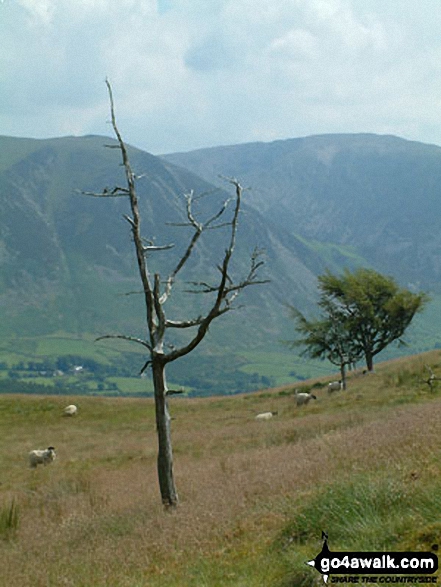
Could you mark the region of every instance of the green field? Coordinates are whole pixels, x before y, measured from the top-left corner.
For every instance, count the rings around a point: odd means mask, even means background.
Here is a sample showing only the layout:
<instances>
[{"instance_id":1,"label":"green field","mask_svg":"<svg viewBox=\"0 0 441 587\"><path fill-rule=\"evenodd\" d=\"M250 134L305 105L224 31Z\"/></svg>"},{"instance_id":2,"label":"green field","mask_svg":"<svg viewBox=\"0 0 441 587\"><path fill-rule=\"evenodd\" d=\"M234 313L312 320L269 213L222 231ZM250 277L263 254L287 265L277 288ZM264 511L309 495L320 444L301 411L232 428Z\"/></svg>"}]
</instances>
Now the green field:
<instances>
[{"instance_id":1,"label":"green field","mask_svg":"<svg viewBox=\"0 0 441 587\"><path fill-rule=\"evenodd\" d=\"M152 389L151 378L140 379L138 374L146 358L135 345L113 341L96 342L92 336L82 338L60 333L53 336L17 339L4 343L0 350L0 362L6 367L0 370L0 380L4 380L9 376L11 369L16 368L15 377L26 383L32 382L52 387L57 384L61 393L72 393L71 385L78 384L78 393L114 393L115 389L123 394L151 393ZM327 372L326 366L318 362L309 362L296 356L282 348L282 353L241 352L233 357L229 352L212 354L196 353L172 365L168 379L171 387L197 392L204 395L256 390L269 385L283 385ZM71 368L91 360L99 366L99 374L86 368L79 378L74 379L65 372L63 378L54 378L55 362L59 358L69 360ZM42 367L31 373L26 369L29 363L41 363ZM63 392L63 382L66 388Z\"/></svg>"},{"instance_id":2,"label":"green field","mask_svg":"<svg viewBox=\"0 0 441 587\"><path fill-rule=\"evenodd\" d=\"M156 440L154 407L152 399L0 395L0 587L45 587L317 587L324 582L317 572L304 563L320 553L322 529L328 533L331 551L425 551L437 553L441 539L441 381L435 381L432 391L424 381L428 376L427 365L441 378L441 350L427 354L380 364L373 375L351 374L347 391L329 395L326 390L327 377L298 384L305 390L314 387L317 400L299 409L295 404L292 387L234 396L197 399L175 398L170 401L175 459L175 474L181 504L174 512L161 509L156 473ZM26 457L29 450L55 445L58 459L50 466L29 470ZM78 416L64 419L61 412L67 403L78 404ZM256 413L275 410L279 414L266 422L255 421Z\"/></svg>"},{"instance_id":3,"label":"green field","mask_svg":"<svg viewBox=\"0 0 441 587\"><path fill-rule=\"evenodd\" d=\"M95 341L94 337L86 335L79 337L65 333L57 333L57 334L38 337L25 337L3 340L0 346L0 360L11 366L21 361L33 359L35 360L66 355L71 355L84 356L105 363L107 363L118 355L118 351L110 345L100 344Z\"/></svg>"},{"instance_id":4,"label":"green field","mask_svg":"<svg viewBox=\"0 0 441 587\"><path fill-rule=\"evenodd\" d=\"M300 357L292 352L285 351L284 353L270 352L244 352L240 355L246 359L246 365L242 368L244 372L251 373L256 372L262 375L272 378L277 386L291 383L297 379L301 380L328 374L332 368L329 364L319 361L313 361Z\"/></svg>"}]
</instances>

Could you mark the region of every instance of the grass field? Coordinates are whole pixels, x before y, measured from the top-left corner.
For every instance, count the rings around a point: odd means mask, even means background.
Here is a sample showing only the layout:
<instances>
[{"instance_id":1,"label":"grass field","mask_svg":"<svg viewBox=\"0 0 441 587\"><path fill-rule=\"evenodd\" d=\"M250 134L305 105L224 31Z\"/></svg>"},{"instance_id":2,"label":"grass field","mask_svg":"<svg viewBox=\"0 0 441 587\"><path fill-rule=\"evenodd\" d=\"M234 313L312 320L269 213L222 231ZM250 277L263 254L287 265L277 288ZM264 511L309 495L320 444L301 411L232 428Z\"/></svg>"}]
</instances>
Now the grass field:
<instances>
[{"instance_id":1,"label":"grass field","mask_svg":"<svg viewBox=\"0 0 441 587\"><path fill-rule=\"evenodd\" d=\"M328 532L331 551L437 551L441 542L441 382L436 382L432 391L421 379L427 379L426 363L441 377L441 352L437 352L379 365L374 375L351 377L347 391L328 396L323 380L305 382L302 387L314 387L318 400L303 408L296 408L290 387L237 396L171 400L176 479L181 503L175 511L164 512L160 504L156 473L156 443L153 401L129 398L0 396L0 587L312 587L324 584L319 574L304 563L320 552L322 529ZM28 450L55 445L58 457L52 465L32 470L26 465ZM62 418L62 408L69 403L77 403L80 412L76 418ZM277 409L278 415L267 422L255 421L256 413Z\"/></svg>"},{"instance_id":2,"label":"grass field","mask_svg":"<svg viewBox=\"0 0 441 587\"><path fill-rule=\"evenodd\" d=\"M92 336L84 336L78 337L65 333L59 333L54 335L49 335L45 337L36 337L9 339L4 341L0 347L1 357L4 362L11 366L20 361L37 360L42 358L55 357L65 355L75 355L86 356L92 359L105 363L117 355L116 351L104 345L97 344Z\"/></svg>"}]
</instances>

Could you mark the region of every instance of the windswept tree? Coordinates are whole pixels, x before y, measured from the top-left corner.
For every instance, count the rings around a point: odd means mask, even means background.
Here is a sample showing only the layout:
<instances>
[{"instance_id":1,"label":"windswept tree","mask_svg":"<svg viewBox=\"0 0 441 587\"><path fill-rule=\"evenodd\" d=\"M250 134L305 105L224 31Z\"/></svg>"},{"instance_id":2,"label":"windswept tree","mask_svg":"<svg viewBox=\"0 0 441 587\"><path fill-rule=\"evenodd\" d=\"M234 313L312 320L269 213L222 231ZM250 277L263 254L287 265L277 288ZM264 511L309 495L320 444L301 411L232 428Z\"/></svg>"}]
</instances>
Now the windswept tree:
<instances>
[{"instance_id":1,"label":"windswept tree","mask_svg":"<svg viewBox=\"0 0 441 587\"><path fill-rule=\"evenodd\" d=\"M172 249L173 244L156 245L153 240L144 238L141 228L141 218L136 187L137 177L132 169L127 147L117 126L111 84L106 80L110 103L111 121L121 155L125 178L125 185L106 188L100 193L86 192L92 197L124 197L128 200L130 212L125 216L131 231L145 308L146 336L141 338L123 334L110 334L100 338L115 338L137 343L145 349L148 358L141 371L151 367L153 378L158 449L157 467L159 484L162 501L165 506L172 507L178 505L178 496L174 480L170 417L167 401L168 390L166 382L165 369L168 364L192 352L202 342L212 322L234 308L234 303L239 294L250 285L265 283L265 280L259 280L257 274L262 264L259 251L255 250L251 255L248 273L239 280L233 280L231 272L231 263L235 249L239 217L241 210L243 189L237 179L228 180L234 190L234 195L226 199L211 216L201 220L195 210L195 203L199 199L191 192L186 195L186 221L180 224L189 228L191 232L188 242L174 264L174 268L165 276L151 272L149 257L157 252ZM192 291L209 295L208 309L202 314L186 320L173 320L166 316L166 306L173 292L176 280L194 252L203 233L220 227L227 232L227 241L217 268L217 282L202 281L191 283ZM189 337L179 346L168 345L167 334L175 330L186 331Z\"/></svg>"},{"instance_id":2,"label":"windswept tree","mask_svg":"<svg viewBox=\"0 0 441 587\"><path fill-rule=\"evenodd\" d=\"M339 368L341 381L345 390L346 386L346 367L354 363L362 357L360 349L345 326L345 318L339 308L323 295L319 302L320 314L318 318L309 320L299 311L295 307L289 306L291 316L296 322L295 330L299 333L300 337L296 340L288 343L291 348L303 347L302 355L314 359L327 360Z\"/></svg>"},{"instance_id":3,"label":"windswept tree","mask_svg":"<svg viewBox=\"0 0 441 587\"><path fill-rule=\"evenodd\" d=\"M372 371L374 357L392 343L396 341L400 344L404 344L402 337L414 318L415 314L423 310L429 298L425 293L415 294L404 288L398 286L394 279L370 269L361 268L351 273L347 268L341 276L332 275L329 271L319 278L319 286L323 296L339 309L344 319L344 326L365 357L367 370Z\"/></svg>"},{"instance_id":4,"label":"windswept tree","mask_svg":"<svg viewBox=\"0 0 441 587\"><path fill-rule=\"evenodd\" d=\"M297 322L296 330L303 336L293 344L305 345L305 354L313 358L325 358L334 364L339 365L344 380L344 367L362 357L366 360L367 369L372 372L374 357L394 341L404 344L402 337L415 315L423 309L429 298L425 293L415 294L398 286L394 279L380 274L373 270L361 268L351 273L347 268L342 275L337 276L328 272L318 278L320 294L319 306L321 310L320 318L308 321L300 312L293 310L293 316Z\"/></svg>"}]
</instances>

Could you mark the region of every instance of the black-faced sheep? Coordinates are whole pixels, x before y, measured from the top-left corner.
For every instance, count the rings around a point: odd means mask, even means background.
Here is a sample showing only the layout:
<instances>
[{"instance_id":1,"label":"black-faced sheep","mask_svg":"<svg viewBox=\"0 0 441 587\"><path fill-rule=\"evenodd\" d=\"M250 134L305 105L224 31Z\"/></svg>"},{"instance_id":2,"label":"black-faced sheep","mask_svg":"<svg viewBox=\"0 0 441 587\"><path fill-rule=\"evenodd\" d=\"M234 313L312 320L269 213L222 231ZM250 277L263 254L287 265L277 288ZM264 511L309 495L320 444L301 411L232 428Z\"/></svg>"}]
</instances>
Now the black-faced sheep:
<instances>
[{"instance_id":1,"label":"black-faced sheep","mask_svg":"<svg viewBox=\"0 0 441 587\"><path fill-rule=\"evenodd\" d=\"M339 391L343 389L343 385L341 380L337 381L331 382L328 384L328 393L332 393L336 391Z\"/></svg>"},{"instance_id":2,"label":"black-faced sheep","mask_svg":"<svg viewBox=\"0 0 441 587\"><path fill-rule=\"evenodd\" d=\"M274 412L266 412L256 415L255 419L259 421L265 421L270 419L274 416L278 414L278 412L276 411Z\"/></svg>"},{"instance_id":3,"label":"black-faced sheep","mask_svg":"<svg viewBox=\"0 0 441 587\"><path fill-rule=\"evenodd\" d=\"M46 449L42 450L38 449L36 450L32 450L29 454L29 463L31 468L36 468L40 464L46 465L52 463L56 457L55 448L51 446Z\"/></svg>"}]
</instances>

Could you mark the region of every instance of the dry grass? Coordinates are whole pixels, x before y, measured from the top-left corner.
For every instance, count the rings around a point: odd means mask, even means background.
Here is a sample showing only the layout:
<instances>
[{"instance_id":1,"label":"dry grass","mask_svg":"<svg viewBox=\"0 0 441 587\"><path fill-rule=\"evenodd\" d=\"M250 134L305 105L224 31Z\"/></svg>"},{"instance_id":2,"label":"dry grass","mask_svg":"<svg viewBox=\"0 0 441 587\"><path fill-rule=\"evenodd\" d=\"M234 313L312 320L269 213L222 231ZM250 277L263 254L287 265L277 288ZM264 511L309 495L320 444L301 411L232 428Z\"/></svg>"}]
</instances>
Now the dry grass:
<instances>
[{"instance_id":1,"label":"dry grass","mask_svg":"<svg viewBox=\"0 0 441 587\"><path fill-rule=\"evenodd\" d=\"M435 499L431 507L426 493L441 492L441 394L418 381L427 361L436 370L440 364L440 353L382 366L375 375L351 378L348 392L328 397L324 389L317 389L318 401L302 409L295 408L292 395L278 392L202 400L175 399L173 404L176 477L182 505L174 512L164 513L159 503L155 466L156 452L153 407L151 400L68 398L0 397L0 511L12 522L0 525L1 587L70 587L210 586L314 585L317 576L303 564L307 556L315 555L321 529L328 529L332 546L356 550L369 547L382 537L381 547L428 548L439 543L441 527L428 508L441 506ZM30 470L26 463L27 451L52 444L57 447L58 459L52 466ZM66 419L61 417L62 407L72 400L81 407L77 418ZM278 409L279 415L268 422L254 421L255 413ZM345 503L352 519L348 526L338 504ZM401 497L409 512L403 514L398 507ZM330 506L323 508L322 492ZM384 496L396 496L390 504ZM370 513L362 513L369 503Z\"/></svg>"}]
</instances>

